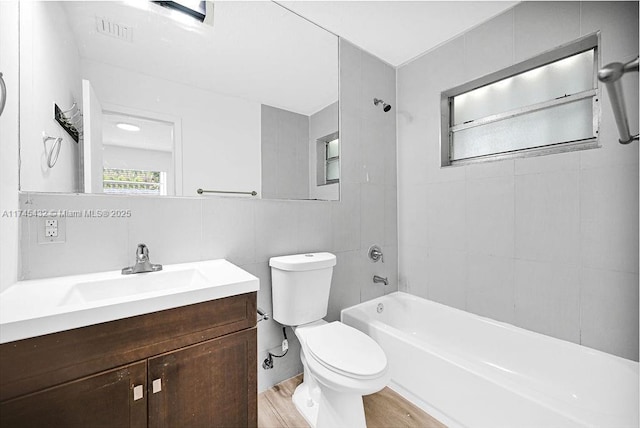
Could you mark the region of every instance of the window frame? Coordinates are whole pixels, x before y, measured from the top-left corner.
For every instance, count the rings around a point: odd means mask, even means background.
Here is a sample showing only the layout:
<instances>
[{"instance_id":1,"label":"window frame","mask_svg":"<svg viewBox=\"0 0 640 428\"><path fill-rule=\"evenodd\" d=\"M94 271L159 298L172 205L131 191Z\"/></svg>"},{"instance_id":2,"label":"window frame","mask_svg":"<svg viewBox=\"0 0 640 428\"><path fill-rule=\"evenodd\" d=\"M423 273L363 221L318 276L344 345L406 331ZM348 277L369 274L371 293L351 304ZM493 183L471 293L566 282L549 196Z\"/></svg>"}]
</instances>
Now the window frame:
<instances>
[{"instance_id":1,"label":"window frame","mask_svg":"<svg viewBox=\"0 0 640 428\"><path fill-rule=\"evenodd\" d=\"M597 77L597 72L600 67L600 32L598 31L503 69L442 92L440 102L441 118L440 147L441 159L440 166L444 167L499 160L543 155L595 148L599 147L600 107L600 100L601 90ZM520 108L480 118L470 123L452 125L452 98L485 86L589 50L594 50L593 88L589 90L559 98L525 106ZM454 132L511 118L591 97L593 105L593 133L594 137L582 140L562 142L544 146L525 149L517 149L508 152L494 153L470 158L454 160L451 159Z\"/></svg>"},{"instance_id":2,"label":"window frame","mask_svg":"<svg viewBox=\"0 0 640 428\"><path fill-rule=\"evenodd\" d=\"M327 174L328 168L330 163L335 162L339 163L340 159L340 150L338 150L338 155L333 157L328 157L329 147L329 143L335 140L338 140L338 147L340 147L339 136L339 131L335 132L325 136L318 139L318 141L322 142L324 146L324 159L323 163L324 167L324 185L339 183L340 178L334 179L328 179Z\"/></svg>"},{"instance_id":3,"label":"window frame","mask_svg":"<svg viewBox=\"0 0 640 428\"><path fill-rule=\"evenodd\" d=\"M105 194L118 195L152 196L167 196L167 172L163 171L151 171L128 168L103 168L103 179L102 181L104 190L109 187L104 184L110 184L115 185L119 184L128 185L145 185L143 186L155 185L159 188L157 193L139 193L127 191L121 192L104 191ZM159 175L159 182L151 182L145 181L137 182L139 181L115 180L105 179L104 175L107 170L112 171L120 170L122 171L134 173L153 173Z\"/></svg>"}]
</instances>

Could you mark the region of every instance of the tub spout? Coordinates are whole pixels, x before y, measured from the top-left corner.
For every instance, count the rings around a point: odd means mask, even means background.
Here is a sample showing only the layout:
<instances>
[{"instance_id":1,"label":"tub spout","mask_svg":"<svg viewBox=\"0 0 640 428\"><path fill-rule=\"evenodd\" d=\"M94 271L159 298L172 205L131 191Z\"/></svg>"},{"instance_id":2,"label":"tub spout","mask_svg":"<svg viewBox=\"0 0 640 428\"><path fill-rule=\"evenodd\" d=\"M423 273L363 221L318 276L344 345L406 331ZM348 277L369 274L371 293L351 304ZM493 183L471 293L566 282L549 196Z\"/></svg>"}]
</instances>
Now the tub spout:
<instances>
[{"instance_id":1,"label":"tub spout","mask_svg":"<svg viewBox=\"0 0 640 428\"><path fill-rule=\"evenodd\" d=\"M384 283L382 284L387 285L389 284L388 279L389 278L384 277L384 278L377 275L374 275L373 280L374 283Z\"/></svg>"}]
</instances>

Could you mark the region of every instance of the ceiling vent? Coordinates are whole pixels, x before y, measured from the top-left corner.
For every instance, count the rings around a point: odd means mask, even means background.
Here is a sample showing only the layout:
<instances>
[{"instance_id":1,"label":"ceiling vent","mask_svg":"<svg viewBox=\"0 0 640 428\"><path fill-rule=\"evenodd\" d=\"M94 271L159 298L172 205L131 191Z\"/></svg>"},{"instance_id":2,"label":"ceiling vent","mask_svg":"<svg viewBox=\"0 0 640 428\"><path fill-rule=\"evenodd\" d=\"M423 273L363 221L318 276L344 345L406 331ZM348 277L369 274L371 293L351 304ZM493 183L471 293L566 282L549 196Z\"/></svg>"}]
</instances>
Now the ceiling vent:
<instances>
[{"instance_id":1,"label":"ceiling vent","mask_svg":"<svg viewBox=\"0 0 640 428\"><path fill-rule=\"evenodd\" d=\"M96 25L98 33L100 33L124 41L132 43L133 28L127 25L113 22L106 18L96 16Z\"/></svg>"}]
</instances>

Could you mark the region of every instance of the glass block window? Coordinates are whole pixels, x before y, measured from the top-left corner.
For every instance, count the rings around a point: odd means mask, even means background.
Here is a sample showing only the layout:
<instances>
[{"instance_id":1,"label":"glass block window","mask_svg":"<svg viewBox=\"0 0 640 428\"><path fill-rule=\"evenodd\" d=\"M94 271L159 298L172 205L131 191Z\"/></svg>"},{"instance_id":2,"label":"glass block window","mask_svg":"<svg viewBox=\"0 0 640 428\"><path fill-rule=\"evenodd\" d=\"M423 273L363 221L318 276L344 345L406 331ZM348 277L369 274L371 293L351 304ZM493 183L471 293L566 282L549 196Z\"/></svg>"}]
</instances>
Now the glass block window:
<instances>
[{"instance_id":1,"label":"glass block window","mask_svg":"<svg viewBox=\"0 0 640 428\"><path fill-rule=\"evenodd\" d=\"M596 73L598 68L598 34L593 34L508 68L442 93L442 166L509 157L535 155L596 147L599 123L599 105Z\"/></svg>"},{"instance_id":2,"label":"glass block window","mask_svg":"<svg viewBox=\"0 0 640 428\"><path fill-rule=\"evenodd\" d=\"M125 169L103 168L103 183L104 193L114 194L157 195L167 195L166 181L167 173L158 171L146 171Z\"/></svg>"}]
</instances>

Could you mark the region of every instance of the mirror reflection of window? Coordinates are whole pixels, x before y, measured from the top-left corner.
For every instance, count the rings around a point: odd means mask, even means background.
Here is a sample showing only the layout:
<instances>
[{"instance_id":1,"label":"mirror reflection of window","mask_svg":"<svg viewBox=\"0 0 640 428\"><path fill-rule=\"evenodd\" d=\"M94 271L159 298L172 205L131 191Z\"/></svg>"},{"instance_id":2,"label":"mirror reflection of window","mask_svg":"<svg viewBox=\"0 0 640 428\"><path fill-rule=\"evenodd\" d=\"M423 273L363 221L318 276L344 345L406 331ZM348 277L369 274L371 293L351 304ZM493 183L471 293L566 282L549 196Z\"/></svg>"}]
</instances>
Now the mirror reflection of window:
<instances>
[{"instance_id":1,"label":"mirror reflection of window","mask_svg":"<svg viewBox=\"0 0 640 428\"><path fill-rule=\"evenodd\" d=\"M339 183L339 173L340 169L339 156L339 132L333 132L316 140L318 150L317 179L318 186L324 186L336 183Z\"/></svg>"},{"instance_id":2,"label":"mirror reflection of window","mask_svg":"<svg viewBox=\"0 0 640 428\"><path fill-rule=\"evenodd\" d=\"M103 168L103 185L104 193L113 194L153 195L167 195L167 173L164 171L149 171L121 169Z\"/></svg>"},{"instance_id":3,"label":"mirror reflection of window","mask_svg":"<svg viewBox=\"0 0 640 428\"><path fill-rule=\"evenodd\" d=\"M176 195L175 177L176 161L174 154L174 129L173 124L155 119L112 112L108 112L103 115L103 183L104 193L148 195Z\"/></svg>"},{"instance_id":4,"label":"mirror reflection of window","mask_svg":"<svg viewBox=\"0 0 640 428\"><path fill-rule=\"evenodd\" d=\"M339 182L339 140L340 139L336 138L332 140L325 143L325 178L326 176L325 184L335 183Z\"/></svg>"}]
</instances>

